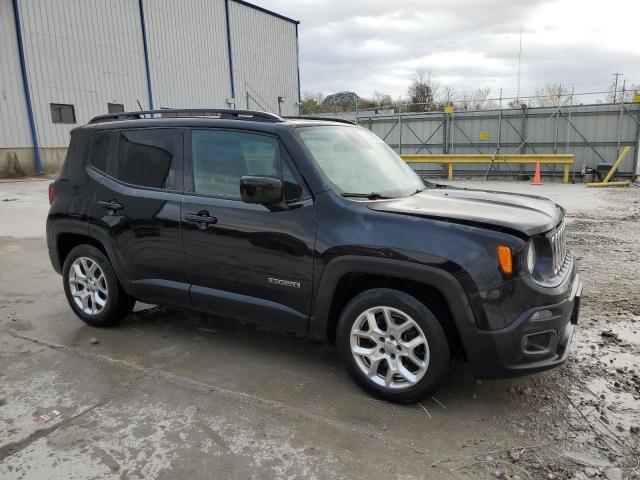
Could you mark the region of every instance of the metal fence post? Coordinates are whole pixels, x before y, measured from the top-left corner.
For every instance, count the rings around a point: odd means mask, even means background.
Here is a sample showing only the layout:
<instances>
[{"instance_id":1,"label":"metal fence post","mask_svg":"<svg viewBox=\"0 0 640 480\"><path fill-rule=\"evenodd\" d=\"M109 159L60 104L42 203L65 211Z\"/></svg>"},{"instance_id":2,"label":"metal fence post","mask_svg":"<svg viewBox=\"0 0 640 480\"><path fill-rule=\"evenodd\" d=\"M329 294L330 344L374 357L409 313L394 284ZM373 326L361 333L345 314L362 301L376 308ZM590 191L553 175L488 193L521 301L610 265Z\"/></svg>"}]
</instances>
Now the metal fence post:
<instances>
[{"instance_id":1,"label":"metal fence post","mask_svg":"<svg viewBox=\"0 0 640 480\"><path fill-rule=\"evenodd\" d=\"M626 81L627 80L623 81L622 94L620 100L620 113L618 118L617 131L617 139L616 158L618 158L620 154L621 131L622 123L624 108L624 103L625 87Z\"/></svg>"},{"instance_id":2,"label":"metal fence post","mask_svg":"<svg viewBox=\"0 0 640 480\"><path fill-rule=\"evenodd\" d=\"M560 117L559 108L555 115L556 117L555 125L555 129L553 152L555 155L557 152L557 148L559 129L559 119Z\"/></svg>"},{"instance_id":3,"label":"metal fence post","mask_svg":"<svg viewBox=\"0 0 640 480\"><path fill-rule=\"evenodd\" d=\"M638 174L638 163L640 160L640 105L636 112L637 121L636 124L636 128L635 151L635 159L634 159L632 175Z\"/></svg>"},{"instance_id":4,"label":"metal fence post","mask_svg":"<svg viewBox=\"0 0 640 480\"><path fill-rule=\"evenodd\" d=\"M402 126L403 128L402 116L400 112L399 115L399 153L402 154Z\"/></svg>"},{"instance_id":5,"label":"metal fence post","mask_svg":"<svg viewBox=\"0 0 640 480\"><path fill-rule=\"evenodd\" d=\"M496 154L500 153L501 136L502 114L502 89L500 89L499 105L498 124L498 130L496 146Z\"/></svg>"},{"instance_id":6,"label":"metal fence post","mask_svg":"<svg viewBox=\"0 0 640 480\"><path fill-rule=\"evenodd\" d=\"M449 117L447 113L443 112L444 117L443 122L443 135L442 148L442 152L443 154L447 154L448 137L448 127Z\"/></svg>"}]
</instances>

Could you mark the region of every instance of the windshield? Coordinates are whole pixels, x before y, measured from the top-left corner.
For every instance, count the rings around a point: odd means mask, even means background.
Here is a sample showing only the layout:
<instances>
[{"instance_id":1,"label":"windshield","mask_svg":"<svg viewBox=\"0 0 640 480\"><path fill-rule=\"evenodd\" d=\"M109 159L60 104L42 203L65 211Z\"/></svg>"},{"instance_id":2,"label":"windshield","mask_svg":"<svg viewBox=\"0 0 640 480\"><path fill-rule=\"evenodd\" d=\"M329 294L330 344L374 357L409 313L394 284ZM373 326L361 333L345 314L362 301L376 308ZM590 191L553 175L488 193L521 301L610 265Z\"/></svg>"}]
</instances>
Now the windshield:
<instances>
[{"instance_id":1,"label":"windshield","mask_svg":"<svg viewBox=\"0 0 640 480\"><path fill-rule=\"evenodd\" d=\"M299 136L326 178L338 193L348 196L371 196L371 198L408 196L426 187L415 172L381 139L367 129L345 126L319 126L298 129Z\"/></svg>"}]
</instances>

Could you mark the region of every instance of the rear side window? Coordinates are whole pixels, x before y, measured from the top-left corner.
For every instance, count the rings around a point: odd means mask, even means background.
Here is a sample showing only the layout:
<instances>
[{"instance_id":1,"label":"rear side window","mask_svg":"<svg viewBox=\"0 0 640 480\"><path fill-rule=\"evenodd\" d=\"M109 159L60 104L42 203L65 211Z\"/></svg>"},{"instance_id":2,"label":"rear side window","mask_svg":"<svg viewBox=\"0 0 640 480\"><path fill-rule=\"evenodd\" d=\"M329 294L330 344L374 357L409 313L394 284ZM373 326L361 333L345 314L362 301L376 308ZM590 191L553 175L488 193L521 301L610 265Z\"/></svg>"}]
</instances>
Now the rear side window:
<instances>
[{"instance_id":1,"label":"rear side window","mask_svg":"<svg viewBox=\"0 0 640 480\"><path fill-rule=\"evenodd\" d=\"M175 189L176 154L179 150L180 140L180 132L172 129L147 129L143 130L124 130L119 132L117 161L112 176L123 182L144 187L162 189Z\"/></svg>"},{"instance_id":2,"label":"rear side window","mask_svg":"<svg viewBox=\"0 0 640 480\"><path fill-rule=\"evenodd\" d=\"M97 169L103 172L107 172L108 158L115 150L115 146L116 132L99 132L94 135L91 157L91 164Z\"/></svg>"},{"instance_id":3,"label":"rear side window","mask_svg":"<svg viewBox=\"0 0 640 480\"><path fill-rule=\"evenodd\" d=\"M285 200L292 200L302 197L302 190L281 154L278 141L274 138L268 136L244 132L206 130L192 131L192 155L194 190L197 193L215 196L220 196L236 199L240 199L240 178L247 175L258 176L268 176L282 179L284 183Z\"/></svg>"}]
</instances>

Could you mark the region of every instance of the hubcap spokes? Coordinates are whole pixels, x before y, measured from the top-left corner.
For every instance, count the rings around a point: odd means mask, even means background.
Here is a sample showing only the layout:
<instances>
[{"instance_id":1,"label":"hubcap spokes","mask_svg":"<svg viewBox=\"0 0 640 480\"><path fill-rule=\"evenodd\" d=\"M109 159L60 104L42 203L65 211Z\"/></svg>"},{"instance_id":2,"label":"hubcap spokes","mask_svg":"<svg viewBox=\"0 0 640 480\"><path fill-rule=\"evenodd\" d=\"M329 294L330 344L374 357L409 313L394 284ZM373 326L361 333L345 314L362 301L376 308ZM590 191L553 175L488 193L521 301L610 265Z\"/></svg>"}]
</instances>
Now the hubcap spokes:
<instances>
[{"instance_id":1,"label":"hubcap spokes","mask_svg":"<svg viewBox=\"0 0 640 480\"><path fill-rule=\"evenodd\" d=\"M85 257L79 257L73 262L69 271L69 276L68 280L72 297L77 307L81 309L85 314L96 315L100 313L106 305L108 298L108 290L105 276L97 263L92 259Z\"/></svg>"},{"instance_id":2,"label":"hubcap spokes","mask_svg":"<svg viewBox=\"0 0 640 480\"><path fill-rule=\"evenodd\" d=\"M381 306L370 308L359 315L352 327L350 339L351 350L357 365L360 369L370 380L379 385L393 389L401 389L411 387L421 380L428 368L430 355L427 339L419 325L407 314L397 309L390 307Z\"/></svg>"}]
</instances>

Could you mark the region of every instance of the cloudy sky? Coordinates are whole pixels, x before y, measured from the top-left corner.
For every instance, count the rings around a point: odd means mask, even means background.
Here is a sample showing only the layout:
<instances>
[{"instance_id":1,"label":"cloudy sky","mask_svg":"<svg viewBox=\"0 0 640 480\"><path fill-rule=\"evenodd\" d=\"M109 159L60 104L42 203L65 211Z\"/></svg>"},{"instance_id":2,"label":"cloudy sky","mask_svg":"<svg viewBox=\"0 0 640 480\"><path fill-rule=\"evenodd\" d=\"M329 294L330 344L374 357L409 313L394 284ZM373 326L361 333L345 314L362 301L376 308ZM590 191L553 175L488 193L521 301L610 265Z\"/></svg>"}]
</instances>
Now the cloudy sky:
<instances>
[{"instance_id":1,"label":"cloudy sky","mask_svg":"<svg viewBox=\"0 0 640 480\"><path fill-rule=\"evenodd\" d=\"M439 82L452 85L459 91L488 86L496 97L501 87L506 97L516 93L520 25L523 24L521 82L521 95L532 94L547 82L561 82L578 92L604 90L612 80L612 73L621 71L628 82L640 84L640 2L632 0L476 0L252 0L257 4L301 21L300 30L300 50L302 90L327 93L350 89L365 97L377 90L397 97L405 94L409 80L417 67L425 66Z\"/></svg>"}]
</instances>

